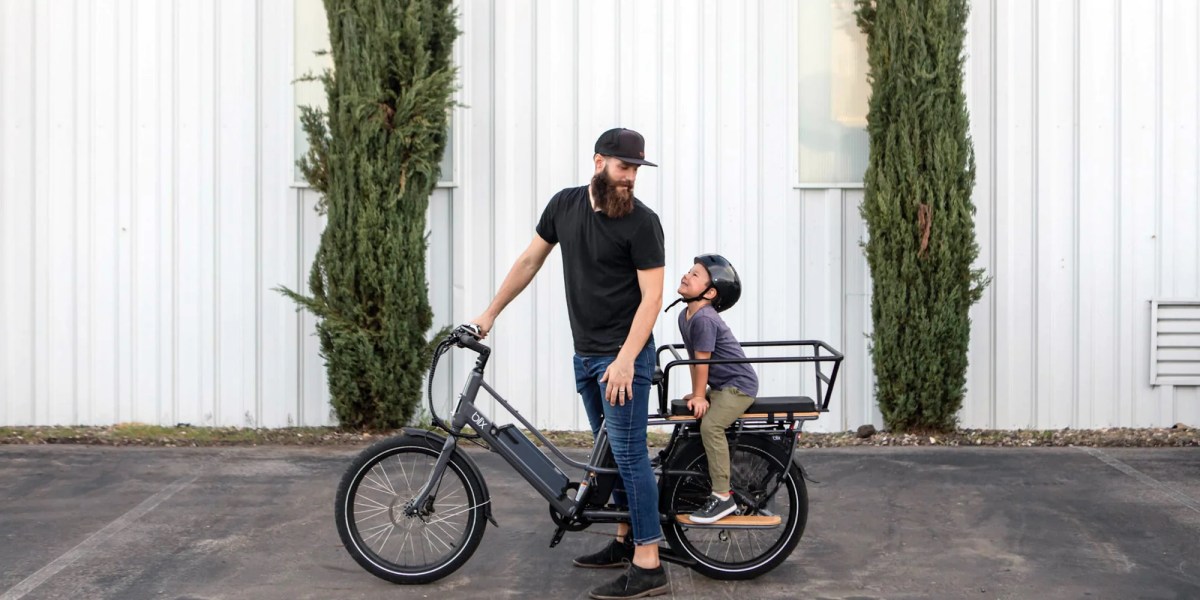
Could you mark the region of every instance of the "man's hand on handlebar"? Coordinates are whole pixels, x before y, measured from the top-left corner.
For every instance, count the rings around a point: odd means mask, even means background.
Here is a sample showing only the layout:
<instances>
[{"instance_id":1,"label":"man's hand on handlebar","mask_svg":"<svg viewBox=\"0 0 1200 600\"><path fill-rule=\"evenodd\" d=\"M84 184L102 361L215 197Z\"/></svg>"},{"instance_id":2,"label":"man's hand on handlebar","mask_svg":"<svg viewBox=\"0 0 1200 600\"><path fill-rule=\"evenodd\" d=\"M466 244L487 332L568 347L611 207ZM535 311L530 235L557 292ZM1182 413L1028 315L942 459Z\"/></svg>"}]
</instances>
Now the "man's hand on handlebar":
<instances>
[{"instance_id":1,"label":"man's hand on handlebar","mask_svg":"<svg viewBox=\"0 0 1200 600\"><path fill-rule=\"evenodd\" d=\"M479 339L485 339L494 325L494 319L485 313L480 315L468 322L470 324L477 326L479 330Z\"/></svg>"},{"instance_id":2,"label":"man's hand on handlebar","mask_svg":"<svg viewBox=\"0 0 1200 600\"><path fill-rule=\"evenodd\" d=\"M453 336L468 335L476 339L481 339L485 336L481 332L481 328L475 323L463 323L455 328L451 335Z\"/></svg>"}]
</instances>

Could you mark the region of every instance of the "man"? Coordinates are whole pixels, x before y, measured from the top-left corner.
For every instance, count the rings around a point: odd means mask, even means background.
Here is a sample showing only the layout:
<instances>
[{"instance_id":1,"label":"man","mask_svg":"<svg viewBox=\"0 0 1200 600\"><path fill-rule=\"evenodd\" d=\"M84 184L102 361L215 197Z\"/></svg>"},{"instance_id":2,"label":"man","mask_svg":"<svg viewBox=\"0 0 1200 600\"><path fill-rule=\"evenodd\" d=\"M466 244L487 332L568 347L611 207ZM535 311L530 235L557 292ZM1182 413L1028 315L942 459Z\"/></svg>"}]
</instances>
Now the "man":
<instances>
[{"instance_id":1,"label":"man","mask_svg":"<svg viewBox=\"0 0 1200 600\"><path fill-rule=\"evenodd\" d=\"M594 144L594 173L589 185L561 190L547 203L531 243L516 261L487 309L473 321L486 336L500 312L528 285L556 244L561 244L567 305L574 340L576 381L594 436L604 421L620 477L613 494L614 502L629 506L632 524L619 524L616 540L599 552L575 559L575 566L597 568L620 567L628 560L631 566L618 579L591 591L591 598L629 598L665 594L670 588L659 560L657 543L663 538L659 520L657 487L646 446L647 415L655 357L652 329L662 305L665 259L664 236L658 216L632 194L639 166L658 166L645 160L644 138L633 130L618 128L604 132Z\"/></svg>"}]
</instances>

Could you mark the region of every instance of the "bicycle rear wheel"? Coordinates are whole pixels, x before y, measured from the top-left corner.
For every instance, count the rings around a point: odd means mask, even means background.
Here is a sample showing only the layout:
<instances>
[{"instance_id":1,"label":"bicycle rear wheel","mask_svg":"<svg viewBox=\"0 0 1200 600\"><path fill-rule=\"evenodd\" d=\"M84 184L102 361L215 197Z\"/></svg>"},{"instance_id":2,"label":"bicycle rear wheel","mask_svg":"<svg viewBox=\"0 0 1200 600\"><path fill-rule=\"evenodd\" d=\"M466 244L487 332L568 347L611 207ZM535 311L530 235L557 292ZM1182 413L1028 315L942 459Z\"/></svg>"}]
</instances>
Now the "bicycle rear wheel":
<instances>
[{"instance_id":1,"label":"bicycle rear wheel","mask_svg":"<svg viewBox=\"0 0 1200 600\"><path fill-rule=\"evenodd\" d=\"M394 583L407 584L427 583L449 575L463 565L477 548L486 527L485 494L482 482L456 449L450 460L441 482L415 516L404 515L405 504L418 495L437 461L441 446L438 440L405 434L377 443L359 455L344 475L336 494L335 515L339 534L346 549L361 566L373 575Z\"/></svg>"},{"instance_id":2,"label":"bicycle rear wheel","mask_svg":"<svg viewBox=\"0 0 1200 600\"><path fill-rule=\"evenodd\" d=\"M803 535L808 513L807 490L800 470L787 458L781 456L777 444L760 436L743 434L737 449L731 452L731 485L744 515L780 517L781 523L773 528L759 529L727 529L684 525L672 519L663 532L674 550L696 561L693 569L711 578L725 580L750 579L768 572L786 560ZM673 466L697 472L704 475L678 478L668 486L668 505L671 516L693 513L700 508L711 493L707 459L699 439L680 452Z\"/></svg>"}]
</instances>

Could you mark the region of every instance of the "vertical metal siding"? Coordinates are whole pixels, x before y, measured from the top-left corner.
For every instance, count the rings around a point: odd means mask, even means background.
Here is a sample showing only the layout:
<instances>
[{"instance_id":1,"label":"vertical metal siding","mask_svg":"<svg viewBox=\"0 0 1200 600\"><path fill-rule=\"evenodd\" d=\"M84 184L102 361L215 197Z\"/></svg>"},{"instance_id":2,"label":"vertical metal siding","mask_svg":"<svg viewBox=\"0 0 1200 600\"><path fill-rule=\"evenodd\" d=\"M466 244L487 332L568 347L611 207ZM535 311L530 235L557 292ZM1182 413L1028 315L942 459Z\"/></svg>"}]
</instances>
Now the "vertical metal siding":
<instances>
[{"instance_id":1,"label":"vertical metal siding","mask_svg":"<svg viewBox=\"0 0 1200 600\"><path fill-rule=\"evenodd\" d=\"M1196 6L1182 1L1137 4L1115 0L1089 3L1032 1L975 3L969 25L966 87L976 150L979 263L995 278L983 300L972 309L973 331L963 426L1008 428L1160 425L1200 419L1195 388L1149 387L1145 382L1149 348L1149 299L1155 295L1200 294L1197 239ZM857 212L861 190L795 189L795 99L802 91L794 84L796 11L789 3L762 1L732 7L716 2L685 4L472 3L468 44L495 44L487 65L473 65L467 105L487 107L493 138L466 132L490 174L473 164L466 179L497 180L487 207L464 217L467 236L476 217L489 235L465 240L464 271L490 264L487 278L464 277L456 287L464 319L480 311L531 234L537 211L558 188L587 182L591 140L602 129L618 124L642 130L663 168L641 170L638 194L662 216L668 239L668 288L694 253L714 249L730 255L748 280L747 300L728 319L742 338L821 337L841 346L849 355L835 411L818 425L835 430L878 421L865 334L869 329L870 281L857 243L866 235ZM500 390L518 390L518 404L542 426L584 428L573 390L558 260L553 257L528 293L503 315L493 339L500 356L517 357L493 375ZM510 128L534 131L531 193L514 182ZM796 373L764 373L764 382L781 390L804 389ZM670 314L654 330L659 343L677 339ZM512 102L512 89L535 89L525 102ZM577 70L562 72L568 54L579 55ZM513 46L509 37L532 38L532 45ZM601 45L596 31L616 31Z\"/></svg>"},{"instance_id":2,"label":"vertical metal siding","mask_svg":"<svg viewBox=\"0 0 1200 600\"><path fill-rule=\"evenodd\" d=\"M281 284L303 288L322 227L311 190L292 188L292 7L281 0L143 3L115 0L75 3L0 2L0 407L0 424L145 422L268 426L329 424L328 395L311 319L270 289ZM870 278L858 244L866 234L857 210L862 190L797 188L798 18L793 2L583 2L483 0L462 3L461 80L456 188L439 188L430 207L430 281L436 324L447 324L477 315L528 242L541 209L554 191L588 181L592 143L599 132L616 124L642 130L661 169L641 169L637 194L661 215L667 237L667 297L695 253L718 250L732 259L748 282L743 301L727 320L742 339L826 338L847 353L833 413L817 424L828 431L879 422L865 333L870 330ZM1150 299L1200 297L1200 12L1190 0L981 1L971 8L965 82L976 149L979 262L995 279L975 308L963 426L1012 428L1135 426L1200 423L1197 387L1149 386ZM533 284L503 315L494 333L493 383L540 427L586 429L574 388L560 260L555 252ZM764 393L813 392L797 369L763 369ZM661 317L654 333L659 343L677 340L675 312ZM459 361L438 388L449 396L468 366Z\"/></svg>"},{"instance_id":3,"label":"vertical metal siding","mask_svg":"<svg viewBox=\"0 0 1200 600\"><path fill-rule=\"evenodd\" d=\"M1149 299L1156 297L1196 297L1200 280L1196 264L1197 196L1195 170L1197 155L1197 9L1192 2L1129 3L1115 0L1095 3L1035 2L976 4L973 10L995 13L991 43L973 35L970 52L993 50L996 117L984 120L973 110L976 147L995 154L980 166L981 179L994 177L994 226L980 213L981 243L999 252L989 261L981 255L995 278L985 303L994 301L994 353L973 353L995 365L994 387L990 390L973 379L966 405L985 403L994 408L994 422L964 412L965 425L1045 428L1161 425L1200 419L1196 388L1149 387ZM976 189L977 204L985 198L989 188ZM977 89L972 105L984 102ZM995 139L981 145L982 133Z\"/></svg>"},{"instance_id":4,"label":"vertical metal siding","mask_svg":"<svg viewBox=\"0 0 1200 600\"><path fill-rule=\"evenodd\" d=\"M214 3L101 1L90 3L14 1L0 4L4 66L0 73L0 221L2 225L0 423L28 424L145 422L253 426L295 423L295 359L284 350L296 346L295 314L269 287L296 284L296 203L289 191L291 114L280 109L291 104L290 3L274 0Z\"/></svg>"},{"instance_id":5,"label":"vertical metal siding","mask_svg":"<svg viewBox=\"0 0 1200 600\"><path fill-rule=\"evenodd\" d=\"M591 146L600 131L620 124L646 133L649 153L664 166L640 170L637 194L662 217L667 237L667 298L695 254L720 250L738 265L749 287L744 304L727 318L742 338L819 337L840 346L847 335L866 353L861 334L848 335L842 326L845 257L859 257L858 242L845 234L857 224L857 191L795 189L794 89L789 76L797 60L784 49L795 46L795 11L789 2L768 1L745 4L628 1L603 4L536 2L484 2L463 4L467 55L479 61L465 64L463 93L469 125L461 134L471 154L459 192L462 259L456 257L458 317L469 318L483 309L514 260L534 236L533 227L548 198L564 187L586 183L591 173ZM495 349L491 381L533 422L545 427L583 429L587 424L576 397L570 363L571 341L562 290L561 259L554 253L530 288L505 310L491 339ZM802 379L797 368L763 371L764 394L811 389L810 373ZM654 331L658 343L678 340L675 311L661 317ZM859 397L853 419L872 418L870 407ZM839 428L846 423L839 400L829 423ZM854 305L861 323L864 303Z\"/></svg>"}]
</instances>

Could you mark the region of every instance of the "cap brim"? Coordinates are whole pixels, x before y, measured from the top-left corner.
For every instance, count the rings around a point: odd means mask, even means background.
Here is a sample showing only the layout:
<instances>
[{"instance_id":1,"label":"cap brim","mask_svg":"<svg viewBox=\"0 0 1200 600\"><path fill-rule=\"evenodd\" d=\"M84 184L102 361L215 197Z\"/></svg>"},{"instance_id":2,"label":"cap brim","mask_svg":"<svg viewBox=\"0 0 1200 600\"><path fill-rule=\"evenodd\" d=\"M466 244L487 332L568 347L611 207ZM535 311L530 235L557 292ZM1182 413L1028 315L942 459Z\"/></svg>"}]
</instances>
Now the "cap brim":
<instances>
[{"instance_id":1,"label":"cap brim","mask_svg":"<svg viewBox=\"0 0 1200 600\"><path fill-rule=\"evenodd\" d=\"M617 156L613 156L613 158L616 158L626 163L631 164L642 165L646 166L657 167L658 165L654 163L638 158L627 157Z\"/></svg>"}]
</instances>

